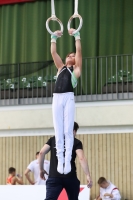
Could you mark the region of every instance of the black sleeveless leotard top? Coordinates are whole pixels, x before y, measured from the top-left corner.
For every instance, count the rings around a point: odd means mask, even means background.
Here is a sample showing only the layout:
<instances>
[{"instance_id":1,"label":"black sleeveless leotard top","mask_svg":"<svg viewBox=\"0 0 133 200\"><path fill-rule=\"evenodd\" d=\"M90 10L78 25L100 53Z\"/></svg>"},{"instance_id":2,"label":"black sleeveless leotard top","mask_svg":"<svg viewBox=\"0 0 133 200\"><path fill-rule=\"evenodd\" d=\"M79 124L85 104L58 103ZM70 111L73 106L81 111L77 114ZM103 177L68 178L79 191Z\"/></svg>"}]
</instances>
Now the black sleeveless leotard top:
<instances>
[{"instance_id":1,"label":"black sleeveless leotard top","mask_svg":"<svg viewBox=\"0 0 133 200\"><path fill-rule=\"evenodd\" d=\"M73 92L73 87L71 81L71 73L68 71L71 70L69 71L73 72L73 66L69 68L69 70L68 70L66 66L64 66L59 73L59 74L56 81L54 91L54 93L62 93Z\"/></svg>"}]
</instances>

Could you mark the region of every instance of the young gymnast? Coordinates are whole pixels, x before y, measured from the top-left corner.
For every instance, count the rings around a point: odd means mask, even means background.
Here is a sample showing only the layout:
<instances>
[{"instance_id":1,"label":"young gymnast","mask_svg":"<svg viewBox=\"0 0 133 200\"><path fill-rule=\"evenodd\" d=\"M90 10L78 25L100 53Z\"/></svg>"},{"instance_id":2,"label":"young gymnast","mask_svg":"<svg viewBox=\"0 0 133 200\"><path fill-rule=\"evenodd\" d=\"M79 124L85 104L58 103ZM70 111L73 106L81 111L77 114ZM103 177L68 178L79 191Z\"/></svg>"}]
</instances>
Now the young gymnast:
<instances>
[{"instance_id":1,"label":"young gymnast","mask_svg":"<svg viewBox=\"0 0 133 200\"><path fill-rule=\"evenodd\" d=\"M53 120L55 132L56 144L57 157L58 161L57 171L61 174L68 174L71 170L71 160L73 144L74 140L73 133L74 115L75 111L75 107L74 94L73 89L76 87L77 83L77 79L80 77L82 68L82 54L81 49L80 34L79 32L73 35L74 30L76 29L71 29L68 31L70 36L74 35L75 39L76 53L69 53L66 57L65 65L60 57L57 53L56 48L56 42L58 37L61 37L62 33L63 32L59 31L53 32L58 36L52 35L51 36L51 53L55 64L58 70L56 83L55 85L53 97L52 112L53 110ZM64 147L65 144L65 149Z\"/></svg>"}]
</instances>

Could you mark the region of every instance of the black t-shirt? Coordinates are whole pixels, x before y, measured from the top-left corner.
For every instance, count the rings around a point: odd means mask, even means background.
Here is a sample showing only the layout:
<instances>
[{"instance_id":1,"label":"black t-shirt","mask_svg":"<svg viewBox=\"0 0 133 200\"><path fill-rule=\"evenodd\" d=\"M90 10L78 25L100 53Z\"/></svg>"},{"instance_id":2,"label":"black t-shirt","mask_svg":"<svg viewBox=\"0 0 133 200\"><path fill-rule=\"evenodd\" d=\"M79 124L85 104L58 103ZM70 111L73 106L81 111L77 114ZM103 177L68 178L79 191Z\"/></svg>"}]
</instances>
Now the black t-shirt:
<instances>
[{"instance_id":1,"label":"black t-shirt","mask_svg":"<svg viewBox=\"0 0 133 200\"><path fill-rule=\"evenodd\" d=\"M59 74L56 81L54 91L54 93L60 93L73 92L73 87L71 81L71 73L68 71L71 70L69 71L73 72L73 66L69 68L69 70L68 70L66 66L64 66L59 73Z\"/></svg>"},{"instance_id":2,"label":"black t-shirt","mask_svg":"<svg viewBox=\"0 0 133 200\"><path fill-rule=\"evenodd\" d=\"M50 167L49 176L50 178L55 177L75 177L77 176L76 169L75 161L76 155L76 150L81 149L83 149L82 142L79 140L75 138L74 137L74 142L72 154L71 165L71 172L66 175L58 173L57 170L57 165L58 163L56 154L55 141L55 137L56 136L52 137L48 140L46 144L48 144L50 147L51 156L50 161Z\"/></svg>"}]
</instances>

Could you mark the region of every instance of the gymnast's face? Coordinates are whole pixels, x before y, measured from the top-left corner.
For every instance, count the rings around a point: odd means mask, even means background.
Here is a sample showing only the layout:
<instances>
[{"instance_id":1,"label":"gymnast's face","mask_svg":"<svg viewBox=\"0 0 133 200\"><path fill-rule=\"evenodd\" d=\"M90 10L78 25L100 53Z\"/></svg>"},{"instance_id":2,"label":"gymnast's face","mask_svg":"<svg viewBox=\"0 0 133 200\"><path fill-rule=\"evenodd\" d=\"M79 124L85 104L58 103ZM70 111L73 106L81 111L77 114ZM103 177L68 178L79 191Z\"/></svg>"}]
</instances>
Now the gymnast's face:
<instances>
[{"instance_id":1,"label":"gymnast's face","mask_svg":"<svg viewBox=\"0 0 133 200\"><path fill-rule=\"evenodd\" d=\"M71 53L67 55L66 58L66 65L71 65L71 66L75 65L75 53Z\"/></svg>"},{"instance_id":2,"label":"gymnast's face","mask_svg":"<svg viewBox=\"0 0 133 200\"><path fill-rule=\"evenodd\" d=\"M16 176L16 171L13 171L12 174L12 176Z\"/></svg>"},{"instance_id":3,"label":"gymnast's face","mask_svg":"<svg viewBox=\"0 0 133 200\"><path fill-rule=\"evenodd\" d=\"M102 188L107 188L109 185L110 184L106 181L105 181L100 184L98 185Z\"/></svg>"}]
</instances>

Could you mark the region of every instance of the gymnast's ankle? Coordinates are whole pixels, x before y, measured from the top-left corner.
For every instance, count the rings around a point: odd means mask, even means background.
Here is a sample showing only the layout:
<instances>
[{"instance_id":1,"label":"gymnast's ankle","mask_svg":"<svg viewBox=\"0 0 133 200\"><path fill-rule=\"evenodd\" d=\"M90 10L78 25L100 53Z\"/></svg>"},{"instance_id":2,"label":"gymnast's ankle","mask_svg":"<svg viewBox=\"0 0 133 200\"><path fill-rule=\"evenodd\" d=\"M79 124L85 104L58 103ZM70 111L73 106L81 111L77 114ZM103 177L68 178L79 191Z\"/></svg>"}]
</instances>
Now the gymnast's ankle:
<instances>
[{"instance_id":1,"label":"gymnast's ankle","mask_svg":"<svg viewBox=\"0 0 133 200\"><path fill-rule=\"evenodd\" d=\"M63 166L63 162L58 161L57 171L61 174L63 174L64 171Z\"/></svg>"},{"instance_id":2,"label":"gymnast's ankle","mask_svg":"<svg viewBox=\"0 0 133 200\"><path fill-rule=\"evenodd\" d=\"M71 162L69 161L65 161L64 174L67 174L71 172Z\"/></svg>"}]
</instances>

